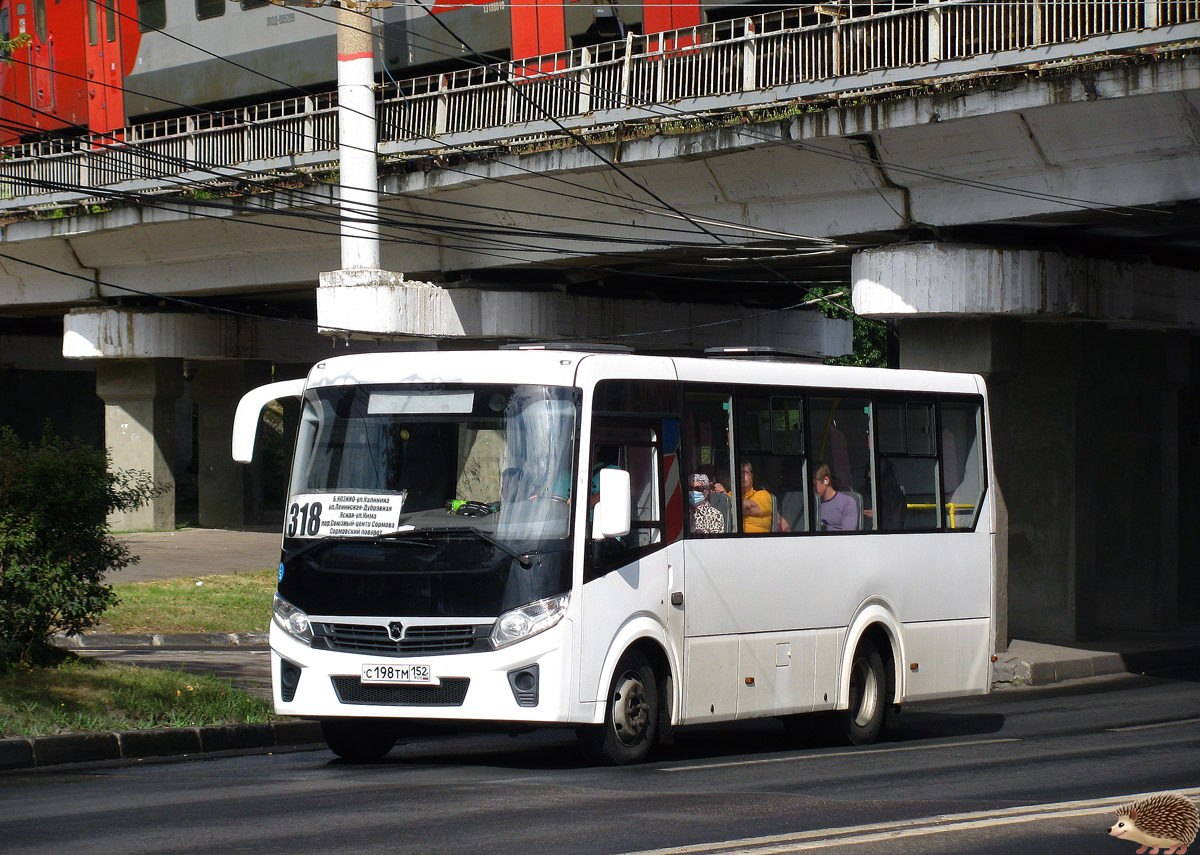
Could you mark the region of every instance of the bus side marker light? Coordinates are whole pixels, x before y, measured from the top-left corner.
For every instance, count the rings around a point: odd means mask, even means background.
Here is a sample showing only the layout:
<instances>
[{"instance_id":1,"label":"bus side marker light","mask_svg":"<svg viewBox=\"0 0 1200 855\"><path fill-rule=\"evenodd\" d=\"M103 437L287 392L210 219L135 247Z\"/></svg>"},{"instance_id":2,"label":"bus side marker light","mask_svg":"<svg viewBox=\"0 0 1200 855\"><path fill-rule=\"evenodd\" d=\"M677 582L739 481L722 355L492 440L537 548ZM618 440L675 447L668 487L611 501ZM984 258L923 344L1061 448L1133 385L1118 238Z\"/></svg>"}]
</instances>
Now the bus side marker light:
<instances>
[{"instance_id":1,"label":"bus side marker light","mask_svg":"<svg viewBox=\"0 0 1200 855\"><path fill-rule=\"evenodd\" d=\"M745 677L745 684L748 686L755 686L755 677Z\"/></svg>"},{"instance_id":2,"label":"bus side marker light","mask_svg":"<svg viewBox=\"0 0 1200 855\"><path fill-rule=\"evenodd\" d=\"M910 664L910 670L913 672L919 672L919 663L914 662Z\"/></svg>"}]
</instances>

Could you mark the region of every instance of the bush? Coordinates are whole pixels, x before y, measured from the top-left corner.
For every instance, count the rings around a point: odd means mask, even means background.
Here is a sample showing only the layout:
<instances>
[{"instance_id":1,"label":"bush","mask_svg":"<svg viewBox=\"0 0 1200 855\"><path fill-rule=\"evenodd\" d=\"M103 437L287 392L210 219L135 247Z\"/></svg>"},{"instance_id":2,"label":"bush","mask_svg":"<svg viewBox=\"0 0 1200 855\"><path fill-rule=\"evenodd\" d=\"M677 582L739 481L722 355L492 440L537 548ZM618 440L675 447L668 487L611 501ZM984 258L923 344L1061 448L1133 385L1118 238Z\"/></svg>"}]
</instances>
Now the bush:
<instances>
[{"instance_id":1,"label":"bush","mask_svg":"<svg viewBox=\"0 0 1200 855\"><path fill-rule=\"evenodd\" d=\"M60 631L73 635L95 625L106 608L116 604L117 598L103 577L136 562L137 558L107 533L107 516L111 511L136 509L167 488L155 485L147 472L110 470L108 454L76 440L67 442L50 434L48 427L40 443L25 443L9 428L0 426L0 659L28 663L39 660L49 651L51 634Z\"/></svg>"}]
</instances>

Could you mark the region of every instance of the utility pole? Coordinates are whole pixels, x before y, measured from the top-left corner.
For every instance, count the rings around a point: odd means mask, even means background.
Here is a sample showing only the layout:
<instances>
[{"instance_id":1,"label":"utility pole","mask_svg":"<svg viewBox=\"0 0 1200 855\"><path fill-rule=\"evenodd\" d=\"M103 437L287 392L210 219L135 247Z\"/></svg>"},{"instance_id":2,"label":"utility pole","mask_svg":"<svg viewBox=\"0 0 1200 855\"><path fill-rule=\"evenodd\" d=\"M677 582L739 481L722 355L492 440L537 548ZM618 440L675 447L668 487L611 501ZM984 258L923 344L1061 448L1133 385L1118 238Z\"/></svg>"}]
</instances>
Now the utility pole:
<instances>
[{"instance_id":1,"label":"utility pole","mask_svg":"<svg viewBox=\"0 0 1200 855\"><path fill-rule=\"evenodd\" d=\"M341 269L346 270L360 269L377 270L380 266L379 233L376 100L374 88L374 52L373 23L366 3L342 0L337 10L337 52L340 179L342 207L341 216Z\"/></svg>"}]
</instances>

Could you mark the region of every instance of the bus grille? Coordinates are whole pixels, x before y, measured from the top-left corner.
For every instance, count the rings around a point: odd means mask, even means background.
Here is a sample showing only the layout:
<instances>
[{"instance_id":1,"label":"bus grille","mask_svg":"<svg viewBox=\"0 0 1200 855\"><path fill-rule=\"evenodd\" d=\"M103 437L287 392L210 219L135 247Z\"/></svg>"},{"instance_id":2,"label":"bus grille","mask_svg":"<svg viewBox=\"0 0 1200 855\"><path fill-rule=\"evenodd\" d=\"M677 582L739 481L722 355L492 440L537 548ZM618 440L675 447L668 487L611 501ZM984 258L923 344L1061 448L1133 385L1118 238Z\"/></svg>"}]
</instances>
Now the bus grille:
<instances>
[{"instance_id":1,"label":"bus grille","mask_svg":"<svg viewBox=\"0 0 1200 855\"><path fill-rule=\"evenodd\" d=\"M331 680L340 701L346 704L402 705L409 706L462 706L470 682L469 678L444 678L439 686L363 684L359 678L354 676L333 676Z\"/></svg>"},{"instance_id":2,"label":"bus grille","mask_svg":"<svg viewBox=\"0 0 1200 855\"><path fill-rule=\"evenodd\" d=\"M475 648L477 641L477 627L473 625L421 626L406 626L403 641L395 642L389 637L387 628L376 625L338 624L321 624L317 634L324 637L326 649L347 652L357 652L398 656L464 652ZM490 634L490 625L478 628L486 634Z\"/></svg>"}]
</instances>

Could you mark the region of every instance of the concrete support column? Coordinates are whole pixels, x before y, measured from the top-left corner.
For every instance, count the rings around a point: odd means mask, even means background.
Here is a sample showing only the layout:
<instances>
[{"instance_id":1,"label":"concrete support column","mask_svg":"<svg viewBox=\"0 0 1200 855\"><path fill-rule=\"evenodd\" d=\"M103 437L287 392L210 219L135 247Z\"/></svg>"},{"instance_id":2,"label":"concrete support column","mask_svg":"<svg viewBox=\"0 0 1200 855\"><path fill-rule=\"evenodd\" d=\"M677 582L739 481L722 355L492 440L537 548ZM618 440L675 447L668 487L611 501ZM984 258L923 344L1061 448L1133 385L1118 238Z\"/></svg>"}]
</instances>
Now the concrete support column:
<instances>
[{"instance_id":1,"label":"concrete support column","mask_svg":"<svg viewBox=\"0 0 1200 855\"><path fill-rule=\"evenodd\" d=\"M174 405L183 388L182 359L129 359L98 362L96 368L96 392L105 403L105 442L115 468L148 472L155 482L171 485L169 489L141 508L133 511L113 514L108 522L114 530L173 530L175 523L175 492L173 482L174 454Z\"/></svg>"},{"instance_id":2,"label":"concrete support column","mask_svg":"<svg viewBox=\"0 0 1200 855\"><path fill-rule=\"evenodd\" d=\"M1010 636L1048 641L1086 641L1113 631L1172 629L1179 617L1181 519L1180 504L1180 402L1191 382L1186 338L1182 333L1110 329L1095 323L1036 323L1007 320L917 318L899 321L902 367L979 372L989 378L994 468L1007 505L998 536L998 606L1007 594Z\"/></svg>"},{"instance_id":3,"label":"concrete support column","mask_svg":"<svg viewBox=\"0 0 1200 855\"><path fill-rule=\"evenodd\" d=\"M214 360L195 363L195 373L190 383L191 395L197 406L198 440L198 473L199 525L203 527L226 528L259 523L262 512L262 454L256 454L255 462L249 465L235 462L230 454L234 413L242 394L252 388L270 382L270 363L245 360Z\"/></svg>"}]
</instances>

